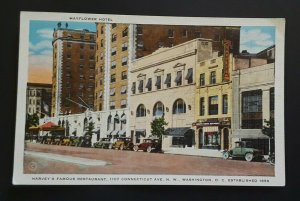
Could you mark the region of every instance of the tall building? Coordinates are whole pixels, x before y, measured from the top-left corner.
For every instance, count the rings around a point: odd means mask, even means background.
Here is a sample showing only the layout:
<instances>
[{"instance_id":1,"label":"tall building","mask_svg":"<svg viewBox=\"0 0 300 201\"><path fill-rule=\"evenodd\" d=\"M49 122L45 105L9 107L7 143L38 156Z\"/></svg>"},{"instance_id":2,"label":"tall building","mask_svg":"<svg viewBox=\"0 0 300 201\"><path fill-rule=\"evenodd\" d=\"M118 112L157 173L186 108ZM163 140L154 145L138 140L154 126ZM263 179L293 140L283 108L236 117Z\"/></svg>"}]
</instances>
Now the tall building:
<instances>
[{"instance_id":1,"label":"tall building","mask_svg":"<svg viewBox=\"0 0 300 201\"><path fill-rule=\"evenodd\" d=\"M213 51L217 51L221 56L223 53L223 41L226 39L232 42L231 51L234 55L239 53L240 27L222 27L200 26L157 25L144 25L122 24L109 24L97 23L97 30L96 71L95 97L94 110L107 110L123 108L127 108L128 86L128 71L133 60L149 55L161 47L171 47L191 40L197 38L211 39L213 42Z\"/></svg>"},{"instance_id":2,"label":"tall building","mask_svg":"<svg viewBox=\"0 0 300 201\"><path fill-rule=\"evenodd\" d=\"M78 113L82 113L88 108L94 108L95 71L96 33L85 29L81 30L69 29L67 22L64 29L59 22L57 27L54 29L52 46L53 44L53 68L52 106L51 115L55 116L63 114Z\"/></svg>"},{"instance_id":3,"label":"tall building","mask_svg":"<svg viewBox=\"0 0 300 201\"><path fill-rule=\"evenodd\" d=\"M39 117L50 116L51 104L51 94L52 86L51 84L37 83L27 83L27 92L26 109L27 113L31 115L36 113Z\"/></svg>"}]
</instances>

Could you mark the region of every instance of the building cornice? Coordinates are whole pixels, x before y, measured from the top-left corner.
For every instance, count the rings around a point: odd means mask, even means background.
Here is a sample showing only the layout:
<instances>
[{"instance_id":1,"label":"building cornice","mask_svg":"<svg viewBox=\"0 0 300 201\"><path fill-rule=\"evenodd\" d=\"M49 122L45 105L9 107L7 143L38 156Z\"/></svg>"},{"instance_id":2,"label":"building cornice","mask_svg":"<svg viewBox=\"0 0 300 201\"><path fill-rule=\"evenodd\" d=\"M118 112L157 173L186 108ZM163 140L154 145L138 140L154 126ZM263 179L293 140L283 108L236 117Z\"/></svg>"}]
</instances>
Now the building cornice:
<instances>
[{"instance_id":1,"label":"building cornice","mask_svg":"<svg viewBox=\"0 0 300 201\"><path fill-rule=\"evenodd\" d=\"M161 65L167 63L181 59L187 57L191 56L196 55L197 51L197 49L192 49L194 50L185 53L174 57L162 60L158 62L153 63L146 65L143 66L136 69L129 71L132 73L147 69L153 67Z\"/></svg>"}]
</instances>

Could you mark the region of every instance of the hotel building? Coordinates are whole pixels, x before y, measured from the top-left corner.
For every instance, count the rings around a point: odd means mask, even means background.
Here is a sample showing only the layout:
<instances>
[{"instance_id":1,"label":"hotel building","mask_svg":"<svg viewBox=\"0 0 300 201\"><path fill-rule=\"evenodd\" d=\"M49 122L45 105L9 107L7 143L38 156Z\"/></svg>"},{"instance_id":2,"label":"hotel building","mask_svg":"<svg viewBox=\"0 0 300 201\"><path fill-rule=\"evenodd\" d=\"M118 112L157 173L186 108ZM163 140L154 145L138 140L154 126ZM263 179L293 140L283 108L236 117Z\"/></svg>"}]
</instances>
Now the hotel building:
<instances>
[{"instance_id":1,"label":"hotel building","mask_svg":"<svg viewBox=\"0 0 300 201\"><path fill-rule=\"evenodd\" d=\"M95 68L96 34L85 29L81 30L69 29L67 22L64 29L59 22L57 28L54 29L52 46L53 44L53 56L52 99L52 106L51 115L56 116L64 114L70 114L83 113L88 107L93 109L94 101L95 77Z\"/></svg>"}]
</instances>

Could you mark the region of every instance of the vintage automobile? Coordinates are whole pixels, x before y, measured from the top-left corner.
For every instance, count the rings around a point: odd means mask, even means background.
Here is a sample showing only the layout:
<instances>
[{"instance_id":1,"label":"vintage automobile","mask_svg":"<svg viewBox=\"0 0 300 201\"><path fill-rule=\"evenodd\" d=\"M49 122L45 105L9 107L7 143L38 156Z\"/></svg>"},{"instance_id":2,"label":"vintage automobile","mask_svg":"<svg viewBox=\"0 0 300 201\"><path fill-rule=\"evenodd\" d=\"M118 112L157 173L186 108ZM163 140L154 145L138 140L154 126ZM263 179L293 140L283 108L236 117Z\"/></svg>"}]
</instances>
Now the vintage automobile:
<instances>
[{"instance_id":1,"label":"vintage automobile","mask_svg":"<svg viewBox=\"0 0 300 201\"><path fill-rule=\"evenodd\" d=\"M134 144L132 142L131 138L125 137L119 137L115 143L109 145L109 148L112 149L127 150L133 150Z\"/></svg>"},{"instance_id":2,"label":"vintage automobile","mask_svg":"<svg viewBox=\"0 0 300 201\"><path fill-rule=\"evenodd\" d=\"M71 142L71 141L70 137L63 137L60 142L60 146L61 145L69 146Z\"/></svg>"},{"instance_id":3,"label":"vintage automobile","mask_svg":"<svg viewBox=\"0 0 300 201\"><path fill-rule=\"evenodd\" d=\"M80 140L79 141L79 137L76 136L72 136L71 135L70 140L69 146L79 146Z\"/></svg>"},{"instance_id":4,"label":"vintage automobile","mask_svg":"<svg viewBox=\"0 0 300 201\"><path fill-rule=\"evenodd\" d=\"M223 159L228 159L230 156L233 160L233 158L243 158L247 161L249 162L253 160L260 160L263 158L262 151L254 148L253 147L252 143L249 141L239 141L235 142L235 148L228 150L224 150L223 153Z\"/></svg>"},{"instance_id":5,"label":"vintage automobile","mask_svg":"<svg viewBox=\"0 0 300 201\"><path fill-rule=\"evenodd\" d=\"M101 138L100 140L94 143L94 147L97 148L104 148L108 149L111 144L112 144L110 138Z\"/></svg>"},{"instance_id":6,"label":"vintage automobile","mask_svg":"<svg viewBox=\"0 0 300 201\"><path fill-rule=\"evenodd\" d=\"M91 136L87 134L81 137L79 137L80 141L79 146L82 147L91 147L92 143L91 142Z\"/></svg>"},{"instance_id":7,"label":"vintage automobile","mask_svg":"<svg viewBox=\"0 0 300 201\"><path fill-rule=\"evenodd\" d=\"M146 138L148 139L144 139L142 143L135 145L134 144L133 150L136 151L143 150L145 152L147 151L149 153L154 151L159 152L161 151L161 141L158 139Z\"/></svg>"}]
</instances>

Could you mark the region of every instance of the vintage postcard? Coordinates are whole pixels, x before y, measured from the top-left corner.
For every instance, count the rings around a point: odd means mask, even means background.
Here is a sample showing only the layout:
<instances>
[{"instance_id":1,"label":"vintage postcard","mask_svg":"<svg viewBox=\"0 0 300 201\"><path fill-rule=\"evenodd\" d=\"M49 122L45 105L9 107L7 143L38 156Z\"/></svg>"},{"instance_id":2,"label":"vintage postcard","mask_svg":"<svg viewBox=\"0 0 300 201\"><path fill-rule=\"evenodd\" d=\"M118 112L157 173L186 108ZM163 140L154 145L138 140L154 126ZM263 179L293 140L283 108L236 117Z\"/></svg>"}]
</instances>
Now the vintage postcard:
<instances>
[{"instance_id":1,"label":"vintage postcard","mask_svg":"<svg viewBox=\"0 0 300 201\"><path fill-rule=\"evenodd\" d=\"M89 14L32 12L20 12L20 23L19 70L17 104L13 185L75 185L79 184L98 185L196 185L285 186L284 119L284 59L285 19L258 19L136 16Z\"/></svg>"}]
</instances>

